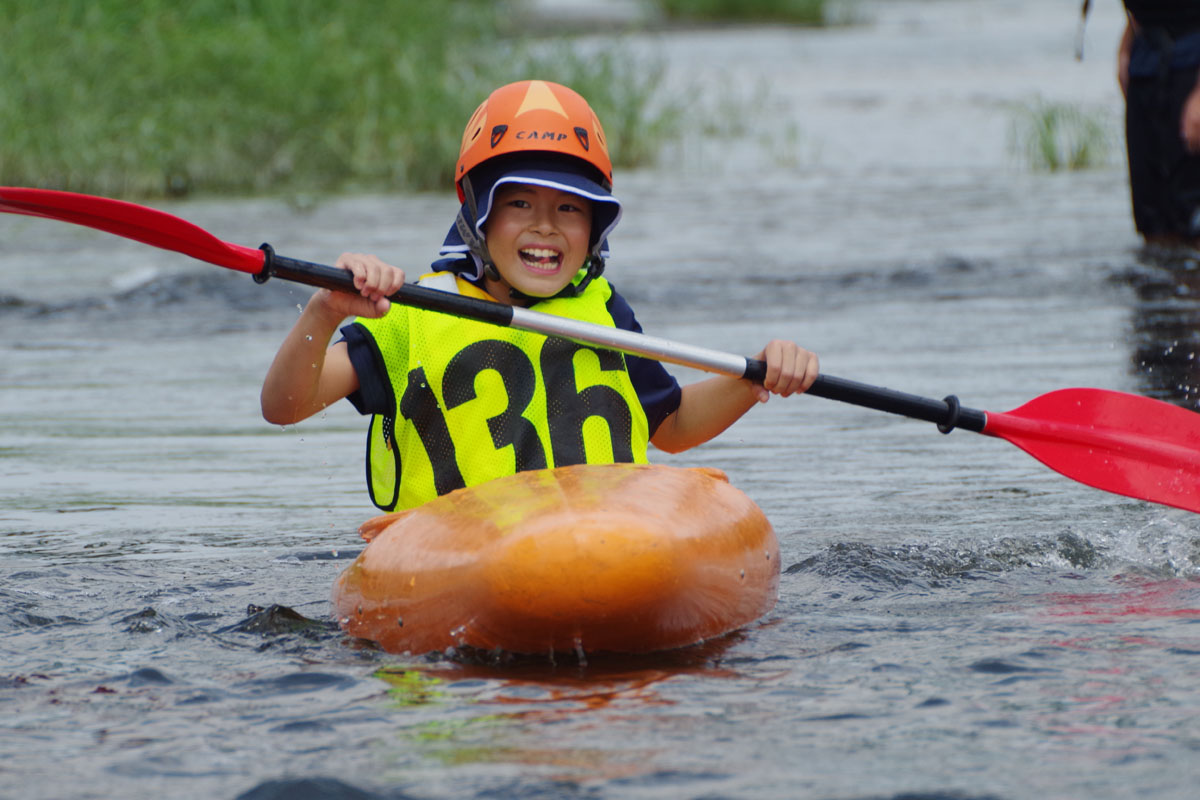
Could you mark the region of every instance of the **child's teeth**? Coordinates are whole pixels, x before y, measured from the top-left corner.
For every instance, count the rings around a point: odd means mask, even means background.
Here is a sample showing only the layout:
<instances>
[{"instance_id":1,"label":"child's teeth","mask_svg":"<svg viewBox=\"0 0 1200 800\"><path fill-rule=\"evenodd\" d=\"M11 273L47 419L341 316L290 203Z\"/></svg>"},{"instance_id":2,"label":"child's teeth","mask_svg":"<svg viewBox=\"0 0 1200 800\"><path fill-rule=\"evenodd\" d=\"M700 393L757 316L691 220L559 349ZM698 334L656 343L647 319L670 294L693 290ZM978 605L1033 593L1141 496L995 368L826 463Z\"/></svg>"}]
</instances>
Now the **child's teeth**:
<instances>
[{"instance_id":1,"label":"child's teeth","mask_svg":"<svg viewBox=\"0 0 1200 800\"><path fill-rule=\"evenodd\" d=\"M527 261L543 265L554 264L558 263L560 256L557 251L546 249L537 248L535 249L525 249L521 251L522 258Z\"/></svg>"}]
</instances>

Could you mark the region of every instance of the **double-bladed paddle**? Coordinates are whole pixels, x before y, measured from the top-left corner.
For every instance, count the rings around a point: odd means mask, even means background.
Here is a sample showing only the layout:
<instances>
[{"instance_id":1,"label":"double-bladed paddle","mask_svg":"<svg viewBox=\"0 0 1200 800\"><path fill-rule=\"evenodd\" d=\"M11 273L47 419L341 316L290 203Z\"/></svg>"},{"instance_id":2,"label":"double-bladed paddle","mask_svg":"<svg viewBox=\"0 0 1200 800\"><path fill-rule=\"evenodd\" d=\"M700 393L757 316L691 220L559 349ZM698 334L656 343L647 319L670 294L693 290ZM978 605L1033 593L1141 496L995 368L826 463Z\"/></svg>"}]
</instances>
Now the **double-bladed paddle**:
<instances>
[{"instance_id":1,"label":"double-bladed paddle","mask_svg":"<svg viewBox=\"0 0 1200 800\"><path fill-rule=\"evenodd\" d=\"M945 434L957 427L1005 439L1061 474L1096 488L1200 513L1200 414L1154 399L1110 390L1074 388L1049 392L1006 414L961 407L953 395L939 401L821 374L807 394L932 422ZM83 194L18 187L0 187L0 211L44 217L91 227L252 275L259 283L275 277L315 286L354 292L353 279L346 270L278 256L267 244L255 249L225 242L177 216L133 203ZM414 285L406 285L390 298L394 302L503 326L509 326L724 375L761 381L765 374L765 363L744 357Z\"/></svg>"}]
</instances>

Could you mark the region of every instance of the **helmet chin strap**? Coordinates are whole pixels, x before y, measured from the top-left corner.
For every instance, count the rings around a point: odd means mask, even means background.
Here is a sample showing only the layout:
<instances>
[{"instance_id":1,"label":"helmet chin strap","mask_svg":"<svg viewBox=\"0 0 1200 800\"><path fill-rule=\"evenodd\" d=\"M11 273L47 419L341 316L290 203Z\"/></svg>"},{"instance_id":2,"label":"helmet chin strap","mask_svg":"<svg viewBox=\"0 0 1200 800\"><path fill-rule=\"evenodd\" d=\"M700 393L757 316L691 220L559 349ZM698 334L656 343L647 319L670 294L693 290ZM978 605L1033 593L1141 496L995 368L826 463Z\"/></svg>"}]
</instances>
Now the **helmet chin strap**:
<instances>
[{"instance_id":1,"label":"helmet chin strap","mask_svg":"<svg viewBox=\"0 0 1200 800\"><path fill-rule=\"evenodd\" d=\"M558 292L549 296L535 296L526 294L515 288L509 286L509 295L511 299L526 302L530 304L550 299L575 297L582 293L594 278L600 276L603 272L605 264L603 259L597 255L588 257L582 269L586 270L584 277L577 283L570 283ZM490 262L484 266L484 274L491 280L508 284Z\"/></svg>"},{"instance_id":2,"label":"helmet chin strap","mask_svg":"<svg viewBox=\"0 0 1200 800\"><path fill-rule=\"evenodd\" d=\"M533 302L550 299L575 297L582 293L594 278L600 276L603 272L605 264L604 260L597 255L590 255L586 261L582 269L586 270L584 277L577 283L570 283L558 292L552 295L543 297L528 295L510 286L510 295L512 299ZM502 278L493 278L493 280L502 280Z\"/></svg>"},{"instance_id":3,"label":"helmet chin strap","mask_svg":"<svg viewBox=\"0 0 1200 800\"><path fill-rule=\"evenodd\" d=\"M478 218L478 208L474 190L468 175L464 175L461 180L462 187L466 205L471 217L470 222L465 218L461 208L456 216L455 225L459 235L470 251L481 263L484 276L492 280L500 280L499 274L490 257L486 244L475 228L475 222Z\"/></svg>"}]
</instances>

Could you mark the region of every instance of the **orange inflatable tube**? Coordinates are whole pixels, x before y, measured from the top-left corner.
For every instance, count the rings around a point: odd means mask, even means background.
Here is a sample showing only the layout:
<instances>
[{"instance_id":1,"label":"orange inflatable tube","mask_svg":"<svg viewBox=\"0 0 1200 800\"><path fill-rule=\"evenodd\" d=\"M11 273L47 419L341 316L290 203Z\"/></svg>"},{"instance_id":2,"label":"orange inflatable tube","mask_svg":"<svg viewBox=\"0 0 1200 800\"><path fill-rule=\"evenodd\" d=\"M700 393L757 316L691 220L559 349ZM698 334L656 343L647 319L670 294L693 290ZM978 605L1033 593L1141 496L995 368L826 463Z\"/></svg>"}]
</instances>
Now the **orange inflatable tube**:
<instances>
[{"instance_id":1,"label":"orange inflatable tube","mask_svg":"<svg viewBox=\"0 0 1200 800\"><path fill-rule=\"evenodd\" d=\"M779 573L779 543L765 514L718 470L630 464L576 466L525 472L447 494L416 508L367 520L359 531L370 544L335 582L332 602L341 625L351 635L375 641L388 651L419 653L465 647L521 653L598 652L638 653L687 646L731 631L762 617L776 602Z\"/></svg>"}]
</instances>

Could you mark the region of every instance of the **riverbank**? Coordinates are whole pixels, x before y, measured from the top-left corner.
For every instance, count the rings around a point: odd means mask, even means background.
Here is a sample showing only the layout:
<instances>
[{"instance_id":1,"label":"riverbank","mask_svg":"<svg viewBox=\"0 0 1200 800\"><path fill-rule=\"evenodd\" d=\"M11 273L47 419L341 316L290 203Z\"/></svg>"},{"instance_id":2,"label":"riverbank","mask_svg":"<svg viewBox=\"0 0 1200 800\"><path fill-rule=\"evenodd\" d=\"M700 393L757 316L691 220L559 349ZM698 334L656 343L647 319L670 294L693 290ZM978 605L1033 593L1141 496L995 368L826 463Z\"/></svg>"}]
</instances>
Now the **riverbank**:
<instances>
[{"instance_id":1,"label":"riverbank","mask_svg":"<svg viewBox=\"0 0 1200 800\"><path fill-rule=\"evenodd\" d=\"M661 138L671 136L677 105L656 99L658 74L652 58L632 58L618 46L580 57L569 38L558 42L536 41L511 30L502 5L470 0L340 4L335 15L319 0L246 4L225 0L143 6L115 0L47 4L36 0L11 0L0 11L0 137L0 181L4 183L140 198L205 194L301 193L354 190L409 191L448 186L465 119L494 86L534 74L571 85L590 99L606 125L619 165L632 166L650 160Z\"/></svg>"}]
</instances>

